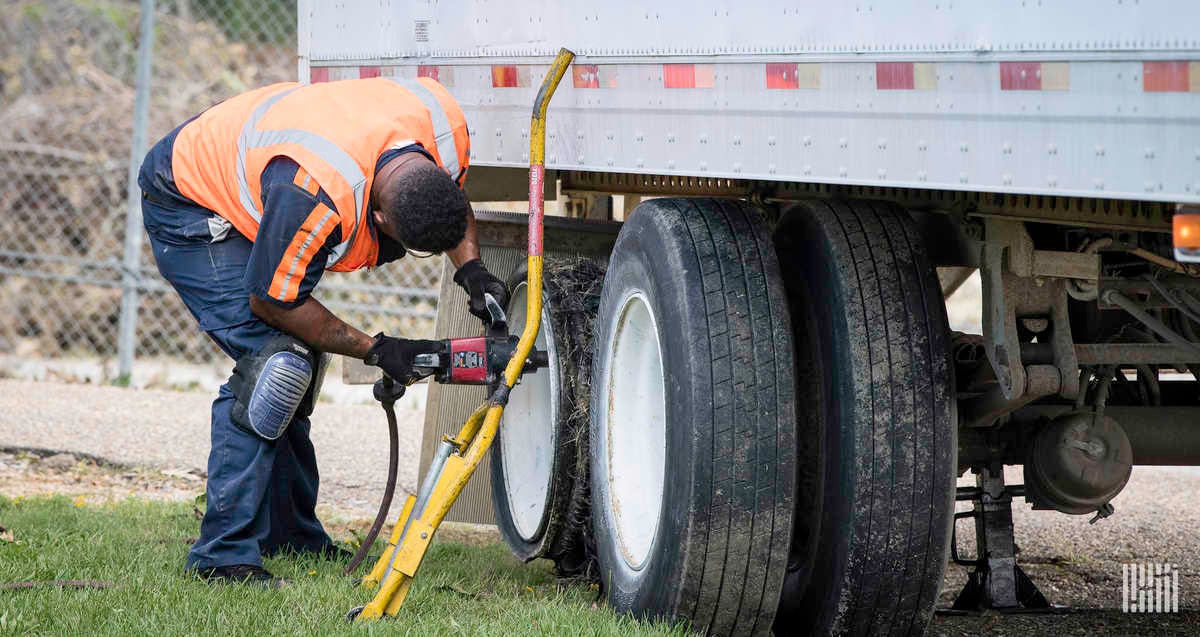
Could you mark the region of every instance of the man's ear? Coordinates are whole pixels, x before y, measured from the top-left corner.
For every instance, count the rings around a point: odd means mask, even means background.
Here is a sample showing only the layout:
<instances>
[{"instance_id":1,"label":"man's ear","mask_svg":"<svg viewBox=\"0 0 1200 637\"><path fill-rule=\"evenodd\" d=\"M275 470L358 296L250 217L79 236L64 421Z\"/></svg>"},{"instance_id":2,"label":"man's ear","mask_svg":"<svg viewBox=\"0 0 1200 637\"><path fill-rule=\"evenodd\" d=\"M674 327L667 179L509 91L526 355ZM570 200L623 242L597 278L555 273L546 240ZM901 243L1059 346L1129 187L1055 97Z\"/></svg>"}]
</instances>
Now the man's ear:
<instances>
[{"instance_id":1,"label":"man's ear","mask_svg":"<svg viewBox=\"0 0 1200 637\"><path fill-rule=\"evenodd\" d=\"M377 227L386 226L386 218L380 209L374 207L371 212L373 219Z\"/></svg>"}]
</instances>

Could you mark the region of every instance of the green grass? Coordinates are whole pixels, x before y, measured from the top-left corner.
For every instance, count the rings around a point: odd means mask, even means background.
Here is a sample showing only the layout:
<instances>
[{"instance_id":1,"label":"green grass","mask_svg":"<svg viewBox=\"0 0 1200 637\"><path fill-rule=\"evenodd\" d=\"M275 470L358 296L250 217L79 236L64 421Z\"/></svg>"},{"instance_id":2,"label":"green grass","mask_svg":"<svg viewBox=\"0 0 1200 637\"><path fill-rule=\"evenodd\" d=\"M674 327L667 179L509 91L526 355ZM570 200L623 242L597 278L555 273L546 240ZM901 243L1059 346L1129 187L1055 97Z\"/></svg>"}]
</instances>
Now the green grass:
<instances>
[{"instance_id":1,"label":"green grass","mask_svg":"<svg viewBox=\"0 0 1200 637\"><path fill-rule=\"evenodd\" d=\"M184 574L181 567L190 544L185 540L198 534L199 524L189 505L134 500L88 507L68 498L0 499L0 522L13 536L0 535L0 584L36 580L103 580L115 585L107 589L63 589L51 587L0 591L0 634L91 635L184 635L207 634L254 635L400 634L421 635L684 635L683 628L636 621L613 613L593 591L581 586L559 587L546 564L519 564L502 545L469 546L439 541L430 550L399 617L364 625L344 623L345 611L369 601L373 592L355 587L340 572L342 564L295 556L267 560L267 569L292 581L284 590L258 590L240 586L213 586Z\"/></svg>"}]
</instances>

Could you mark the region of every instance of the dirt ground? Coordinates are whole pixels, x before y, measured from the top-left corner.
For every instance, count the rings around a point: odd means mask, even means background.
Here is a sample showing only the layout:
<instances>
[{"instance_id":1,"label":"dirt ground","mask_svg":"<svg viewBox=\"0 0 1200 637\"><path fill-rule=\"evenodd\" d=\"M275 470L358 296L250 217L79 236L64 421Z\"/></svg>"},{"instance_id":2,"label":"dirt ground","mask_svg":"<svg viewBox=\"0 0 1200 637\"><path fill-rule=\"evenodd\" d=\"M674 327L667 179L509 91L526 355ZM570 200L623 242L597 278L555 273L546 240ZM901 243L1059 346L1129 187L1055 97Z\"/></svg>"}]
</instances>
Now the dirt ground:
<instances>
[{"instance_id":1,"label":"dirt ground","mask_svg":"<svg viewBox=\"0 0 1200 637\"><path fill-rule=\"evenodd\" d=\"M191 476L195 495L203 492L210 441L210 407L214 395L204 391L177 391L158 389L133 390L109 386L47 381L0 379L0 448L65 451L104 459L119 466L159 468L177 474ZM314 410L310 435L316 449L321 481L318 513L339 518L359 519L373 516L383 491L387 467L387 430L384 414L377 403L341 404L320 401ZM423 420L424 391L412 391L396 404L399 427L399 465L396 502L403 502L404 493L415 492L420 439ZM0 493L6 492L0 481Z\"/></svg>"},{"instance_id":2,"label":"dirt ground","mask_svg":"<svg viewBox=\"0 0 1200 637\"><path fill-rule=\"evenodd\" d=\"M1021 567L1055 608L1048 612L1026 614L936 615L929 634L949 636L968 635L1195 635L1200 633L1200 537L1195 532L1200 520L1194 501L1200 486L1200 469L1179 467L1135 467L1129 485L1113 502L1116 511L1113 516L1089 525L1090 516L1068 516L1052 511L1033 511L1019 498L1013 503L1014 525ZM1122 564L1170 564L1179 570L1179 614L1135 614L1122 612ZM967 568L952 564L948 566L938 607L948 609L967 580ZM973 525L965 519L956 526L960 553L964 558L976 556ZM1021 467L1006 468L1006 482L1021 484ZM969 475L960 480L960 485L974 484ZM968 503L959 503L959 511L970 510Z\"/></svg>"},{"instance_id":3,"label":"dirt ground","mask_svg":"<svg viewBox=\"0 0 1200 637\"><path fill-rule=\"evenodd\" d=\"M1116 515L1089 526L1087 516L1068 516L1050 511L1032 511L1018 499L1013 508L1021 565L1052 603L1068 607L1050 614L1014 615L936 616L930 629L931 635L1200 635L1200 510L1195 504L1200 488L1200 468L1136 467L1128 487L1114 502ZM10 498L61 494L85 505L133 496L191 503L204 491L208 396L201 392L177 392L0 380L0 494ZM365 533L381 490L387 452L381 452L382 414L372 405L320 405L314 417L314 434L323 480L318 512L336 538L349 540L353 532ZM1127 614L1120 612L1124 563L1170 563L1180 571L1180 614ZM402 452L401 489L413 486L422 412L418 405L400 405ZM498 541L495 529L450 526L440 532L442 539ZM966 568L950 565L938 606L948 608L966 580ZM961 553L973 556L973 529L966 520L957 525ZM1010 484L1021 484L1020 467L1005 472Z\"/></svg>"},{"instance_id":4,"label":"dirt ground","mask_svg":"<svg viewBox=\"0 0 1200 637\"><path fill-rule=\"evenodd\" d=\"M62 496L71 498L77 506L99 505L132 497L163 501L192 503L198 515L205 509L197 499L203 492L204 478L190 471L115 465L103 459L81 455L33 450L0 449L0 495L15 500L33 497ZM338 541L350 541L366 532L372 520L359 516L359 506L338 507L326 505L323 512L327 532ZM446 522L439 530L439 540L472 544L501 541L499 534L493 526ZM384 538L392 527L390 518L380 534Z\"/></svg>"}]
</instances>

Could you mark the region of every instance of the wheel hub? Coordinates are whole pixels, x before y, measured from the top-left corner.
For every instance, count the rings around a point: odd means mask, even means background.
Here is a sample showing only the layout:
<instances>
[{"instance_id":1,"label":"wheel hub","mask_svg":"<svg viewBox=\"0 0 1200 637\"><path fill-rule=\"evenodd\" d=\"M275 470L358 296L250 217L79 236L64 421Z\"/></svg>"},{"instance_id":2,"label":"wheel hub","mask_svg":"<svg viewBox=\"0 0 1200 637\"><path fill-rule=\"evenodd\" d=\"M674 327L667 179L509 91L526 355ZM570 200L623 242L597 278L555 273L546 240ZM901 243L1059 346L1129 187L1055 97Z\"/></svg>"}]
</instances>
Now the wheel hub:
<instances>
[{"instance_id":1,"label":"wheel hub","mask_svg":"<svg viewBox=\"0 0 1200 637\"><path fill-rule=\"evenodd\" d=\"M549 497L557 438L556 421L559 410L560 371L558 365L558 355L550 326L549 312L543 308L542 327L535 341L535 348L546 351L551 365L542 373L524 375L512 394L503 414L499 434L501 442L507 499L517 533L527 542L535 541L542 528ZM523 283L513 289L508 316L512 331L521 332L526 320L526 287Z\"/></svg>"},{"instance_id":2,"label":"wheel hub","mask_svg":"<svg viewBox=\"0 0 1200 637\"><path fill-rule=\"evenodd\" d=\"M610 509L623 559L632 570L639 570L643 567L654 543L662 507L666 456L666 394L661 351L657 326L651 307L644 293L634 292L628 296L617 314L610 347L604 390L606 394L603 432L607 446L607 465Z\"/></svg>"}]
</instances>

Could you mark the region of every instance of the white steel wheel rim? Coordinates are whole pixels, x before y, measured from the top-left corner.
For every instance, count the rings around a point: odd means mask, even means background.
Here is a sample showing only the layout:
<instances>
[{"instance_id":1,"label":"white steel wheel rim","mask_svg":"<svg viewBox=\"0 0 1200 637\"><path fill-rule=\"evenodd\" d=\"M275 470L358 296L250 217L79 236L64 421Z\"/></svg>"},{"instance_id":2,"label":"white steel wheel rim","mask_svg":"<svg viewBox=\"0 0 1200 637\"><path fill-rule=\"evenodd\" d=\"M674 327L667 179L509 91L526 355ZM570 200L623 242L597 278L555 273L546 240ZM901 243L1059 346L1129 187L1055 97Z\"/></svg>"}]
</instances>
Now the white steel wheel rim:
<instances>
[{"instance_id":1,"label":"white steel wheel rim","mask_svg":"<svg viewBox=\"0 0 1200 637\"><path fill-rule=\"evenodd\" d=\"M655 541L664 497L666 449L666 392L659 335L652 307L642 291L634 291L626 296L609 330L610 338L604 384L603 444L606 451L604 459L607 473L608 506L615 533L620 555L629 568L639 571L645 564Z\"/></svg>"},{"instance_id":2,"label":"white steel wheel rim","mask_svg":"<svg viewBox=\"0 0 1200 637\"><path fill-rule=\"evenodd\" d=\"M557 439L556 421L559 410L559 392L560 382L557 353L549 322L549 309L543 306L541 325L534 344L537 349L547 352L550 366L524 375L512 392L502 415L499 435L501 440L502 462L506 496L514 527L520 537L527 542L537 540L548 505ZM519 334L523 331L526 320L527 285L521 282L512 291L508 319L511 333Z\"/></svg>"}]
</instances>

